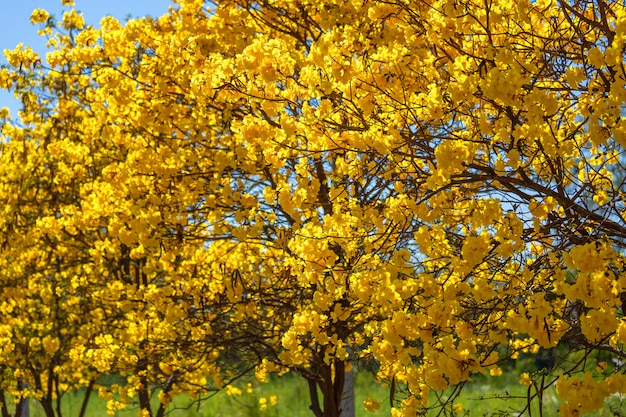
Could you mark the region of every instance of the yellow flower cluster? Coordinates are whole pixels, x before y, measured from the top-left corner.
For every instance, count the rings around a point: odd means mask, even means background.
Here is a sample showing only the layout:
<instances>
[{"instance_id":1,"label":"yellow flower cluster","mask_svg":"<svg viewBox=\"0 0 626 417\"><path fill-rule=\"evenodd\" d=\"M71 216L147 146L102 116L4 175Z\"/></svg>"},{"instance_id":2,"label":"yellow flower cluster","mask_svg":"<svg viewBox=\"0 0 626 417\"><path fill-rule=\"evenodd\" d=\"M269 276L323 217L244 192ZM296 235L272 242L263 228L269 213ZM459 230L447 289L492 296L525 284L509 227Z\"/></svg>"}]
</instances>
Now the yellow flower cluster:
<instances>
[{"instance_id":1,"label":"yellow flower cluster","mask_svg":"<svg viewBox=\"0 0 626 417\"><path fill-rule=\"evenodd\" d=\"M500 376L502 360L576 344L619 357L626 342L626 309L624 150L626 144L624 51L626 8L616 0L571 3L536 1L356 1L303 2L292 0L253 3L225 0L210 7L200 0L179 0L164 16L122 22L105 16L97 27L88 27L70 0L57 28L47 12L37 8L30 18L50 40L45 62L28 46L4 52L10 67L0 70L0 87L16 94L23 106L13 119L3 108L0 147L0 313L1 368L16 371L0 381L0 390L50 401L59 386L69 390L92 386L104 374L122 374L123 383L99 389L112 414L135 400L144 415L151 415L156 389L162 411L177 394L200 397L210 390L225 388L230 395L244 395L231 384L240 371L231 358L243 358L260 382L294 368L320 388L324 406L338 410L343 381L352 360L374 361L379 381L407 387L392 415L409 417L432 407L430 393L465 383L476 373ZM557 379L562 416L593 411L618 385L620 373L611 374L611 364L596 375ZM273 396L258 400L262 412L277 403ZM535 374L522 373L519 383L534 387ZM372 412L381 404L369 397L363 407ZM581 371L575 364L562 375ZM457 414L463 406L448 402Z\"/></svg>"}]
</instances>

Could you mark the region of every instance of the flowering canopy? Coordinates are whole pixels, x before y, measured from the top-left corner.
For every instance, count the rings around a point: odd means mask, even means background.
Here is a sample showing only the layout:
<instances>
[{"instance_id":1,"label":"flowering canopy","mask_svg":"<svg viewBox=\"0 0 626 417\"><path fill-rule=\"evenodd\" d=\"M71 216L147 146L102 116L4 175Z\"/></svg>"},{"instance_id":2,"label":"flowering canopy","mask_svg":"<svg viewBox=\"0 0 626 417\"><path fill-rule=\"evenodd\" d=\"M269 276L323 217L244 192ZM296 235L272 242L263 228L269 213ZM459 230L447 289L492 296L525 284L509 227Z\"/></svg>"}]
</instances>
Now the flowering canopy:
<instances>
[{"instance_id":1,"label":"flowering canopy","mask_svg":"<svg viewBox=\"0 0 626 417\"><path fill-rule=\"evenodd\" d=\"M163 17L130 20L124 25L108 16L96 27L85 26L80 12L70 8L57 24L44 10L35 10L31 19L49 39L51 50L44 58L21 46L5 53L11 66L0 71L0 87L14 91L24 105L15 120L4 111L0 197L2 207L0 252L3 323L0 388L50 401L61 391L94 384L99 375L120 372L126 383L101 391L113 410L138 397L142 412L151 414L149 395L156 386L163 408L177 392L199 395L228 383L246 369L232 369L233 358L255 369L260 380L268 372L299 371L310 383L315 416L339 416L344 373L349 360L366 359L376 362L378 379L407 387L404 398L392 390L393 416L410 416L431 406L452 410L451 400L433 404L428 394L461 384L477 373L501 374L501 363L522 353L564 347L567 352L550 375L522 375L520 381L538 391L556 382L563 416L592 411L611 393L625 390L623 367L603 364L607 357L626 358L626 303L624 185L626 8L619 1L375 0L309 2L225 0L214 5L197 0L178 0ZM568 353L582 349L588 361L602 361L596 372L566 360Z\"/></svg>"}]
</instances>

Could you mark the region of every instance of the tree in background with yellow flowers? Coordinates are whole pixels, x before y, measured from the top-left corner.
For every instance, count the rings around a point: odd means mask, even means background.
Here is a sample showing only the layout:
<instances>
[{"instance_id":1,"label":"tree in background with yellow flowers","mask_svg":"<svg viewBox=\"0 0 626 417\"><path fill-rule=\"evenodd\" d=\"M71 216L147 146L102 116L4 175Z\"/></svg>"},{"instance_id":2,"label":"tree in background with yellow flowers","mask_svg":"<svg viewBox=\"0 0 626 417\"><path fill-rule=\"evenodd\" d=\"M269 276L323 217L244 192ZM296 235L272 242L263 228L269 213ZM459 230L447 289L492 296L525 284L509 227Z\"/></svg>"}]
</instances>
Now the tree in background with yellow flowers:
<instances>
[{"instance_id":1,"label":"tree in background with yellow flowers","mask_svg":"<svg viewBox=\"0 0 626 417\"><path fill-rule=\"evenodd\" d=\"M454 397L474 373L500 374L502 364L524 352L559 349L554 370L520 377L531 400L541 401L543 388L556 384L563 417L595 410L610 393L623 391L624 320L624 129L626 8L617 1L494 1L322 2L177 1L163 17L130 20L123 25L108 16L97 28L84 26L80 13L71 8L54 29L45 10L36 10L32 18L50 38L51 52L41 58L26 47L7 52L10 67L0 71L0 85L19 95L24 106L15 122L5 114L1 200L6 203L1 255L7 308L5 370L17 363L47 367L46 383L60 392L93 383L98 374L126 374L124 385L100 388L112 410L136 400L144 414L161 416L172 397L180 393L199 395L221 387L252 368L261 381L271 372L296 371L309 381L312 412L318 417L341 416L345 372L351 361L375 361L378 380L390 383L394 416L408 416L433 408L452 414ZM23 394L41 399L48 395L26 371L4 377L5 389L28 386ZM617 361L590 373L584 363L599 360L598 352ZM459 387L433 404L429 393ZM148 398L157 391L162 406L153 411ZM584 360L570 361L580 350Z\"/></svg>"}]
</instances>

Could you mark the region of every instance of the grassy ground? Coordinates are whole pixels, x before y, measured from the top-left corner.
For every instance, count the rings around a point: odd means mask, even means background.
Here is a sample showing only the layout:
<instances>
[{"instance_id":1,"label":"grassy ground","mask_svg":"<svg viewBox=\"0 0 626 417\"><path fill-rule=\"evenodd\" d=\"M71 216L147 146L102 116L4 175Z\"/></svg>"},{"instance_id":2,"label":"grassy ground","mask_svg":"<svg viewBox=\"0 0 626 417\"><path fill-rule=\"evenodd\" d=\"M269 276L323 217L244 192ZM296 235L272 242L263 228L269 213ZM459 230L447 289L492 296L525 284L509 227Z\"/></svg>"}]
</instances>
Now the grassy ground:
<instances>
[{"instance_id":1,"label":"grassy ground","mask_svg":"<svg viewBox=\"0 0 626 417\"><path fill-rule=\"evenodd\" d=\"M252 393L245 393L245 384L241 387L243 392L242 396L228 396L224 391L201 403L191 405L179 398L168 416L175 417L314 417L308 408L309 402L307 386L303 379L293 376L286 376L255 387ZM494 416L515 416L514 411L522 409L526 403L526 388L517 384L517 376L512 373L498 377L487 377L479 376L465 386L460 396L454 400L453 404L461 404L464 409L455 415L471 417ZM377 417L390 416L389 391L387 387L380 386L373 381L371 374L363 372L356 375L356 417ZM598 417L626 417L626 400L614 395L607 400L603 409L591 415ZM544 407L542 417L556 416L559 402L553 388L549 388L543 396ZM80 408L81 395L68 394L64 400L64 416L69 417L77 416ZM106 406L95 395L89 403L88 417L106 416ZM375 412L364 411L363 400L367 397L373 398L381 403L381 408ZM30 417L43 417L43 412L37 404L32 403ZM137 409L115 413L121 417L137 416ZM524 416L540 416L536 402L529 413L525 412ZM261 410L259 401L265 397L268 409ZM272 406L269 399L274 394L277 398L276 405ZM434 416L438 413L434 411L429 416Z\"/></svg>"}]
</instances>

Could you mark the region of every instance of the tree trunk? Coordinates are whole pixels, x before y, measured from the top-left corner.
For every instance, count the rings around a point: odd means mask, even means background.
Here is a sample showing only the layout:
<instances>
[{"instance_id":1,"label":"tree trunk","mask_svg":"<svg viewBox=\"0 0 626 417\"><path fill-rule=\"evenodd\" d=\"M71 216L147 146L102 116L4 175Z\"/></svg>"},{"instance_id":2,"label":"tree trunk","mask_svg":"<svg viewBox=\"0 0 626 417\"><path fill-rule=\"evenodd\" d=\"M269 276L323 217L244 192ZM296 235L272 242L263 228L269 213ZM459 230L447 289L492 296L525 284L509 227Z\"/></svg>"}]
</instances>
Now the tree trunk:
<instances>
[{"instance_id":1,"label":"tree trunk","mask_svg":"<svg viewBox=\"0 0 626 417\"><path fill-rule=\"evenodd\" d=\"M10 417L10 416L6 402L6 398L4 390L0 390L0 394L1 412L2 417Z\"/></svg>"},{"instance_id":2,"label":"tree trunk","mask_svg":"<svg viewBox=\"0 0 626 417\"><path fill-rule=\"evenodd\" d=\"M346 372L345 369L348 363L336 359L332 366L324 363L319 368L319 372L315 377L311 376L305 376L309 387L309 394L311 402L310 409L316 417L355 417L354 394L354 374L353 370ZM321 405L318 393L318 386L321 392L322 398Z\"/></svg>"},{"instance_id":3,"label":"tree trunk","mask_svg":"<svg viewBox=\"0 0 626 417\"><path fill-rule=\"evenodd\" d=\"M339 399L336 393L336 389L335 382L337 378L333 382L332 372L332 368L330 365L322 364L320 373L322 378L320 382L320 387L322 391L323 399L324 417L340 417L339 410Z\"/></svg>"},{"instance_id":4,"label":"tree trunk","mask_svg":"<svg viewBox=\"0 0 626 417\"><path fill-rule=\"evenodd\" d=\"M29 400L28 398L22 398L18 403L16 407L16 417L29 417L30 413ZM27 388L27 384L20 380L19 382L18 380L18 390L23 390Z\"/></svg>"},{"instance_id":5,"label":"tree trunk","mask_svg":"<svg viewBox=\"0 0 626 417\"><path fill-rule=\"evenodd\" d=\"M353 368L346 372L345 375L343 390L340 403L341 417L355 417L355 403L354 380L354 372Z\"/></svg>"},{"instance_id":6,"label":"tree trunk","mask_svg":"<svg viewBox=\"0 0 626 417\"><path fill-rule=\"evenodd\" d=\"M140 379L142 386L138 391L140 407L141 411L146 410L149 417L152 417L152 411L150 401L150 397L146 378L142 378Z\"/></svg>"},{"instance_id":7,"label":"tree trunk","mask_svg":"<svg viewBox=\"0 0 626 417\"><path fill-rule=\"evenodd\" d=\"M29 417L30 415L29 399L28 398L25 398L21 399L18 405L19 414L17 414L17 417Z\"/></svg>"},{"instance_id":8,"label":"tree trunk","mask_svg":"<svg viewBox=\"0 0 626 417\"><path fill-rule=\"evenodd\" d=\"M86 412L88 403L92 392L95 381L94 380L90 380L89 384L86 389L85 394L85 396L81 405L81 408L79 413L79 417L84 417Z\"/></svg>"},{"instance_id":9,"label":"tree trunk","mask_svg":"<svg viewBox=\"0 0 626 417\"><path fill-rule=\"evenodd\" d=\"M46 417L55 417L55 414L53 405L51 399L47 397L44 397L40 402L41 405L44 410ZM23 413L20 417L26 417ZM24 414L24 409L22 409L22 414L23 412Z\"/></svg>"},{"instance_id":10,"label":"tree trunk","mask_svg":"<svg viewBox=\"0 0 626 417\"><path fill-rule=\"evenodd\" d=\"M319 402L319 398L317 390L317 383L315 379L310 378L306 378L308 383L310 400L311 400L310 410L314 413L315 417L324 417L324 413L320 406Z\"/></svg>"}]
</instances>

